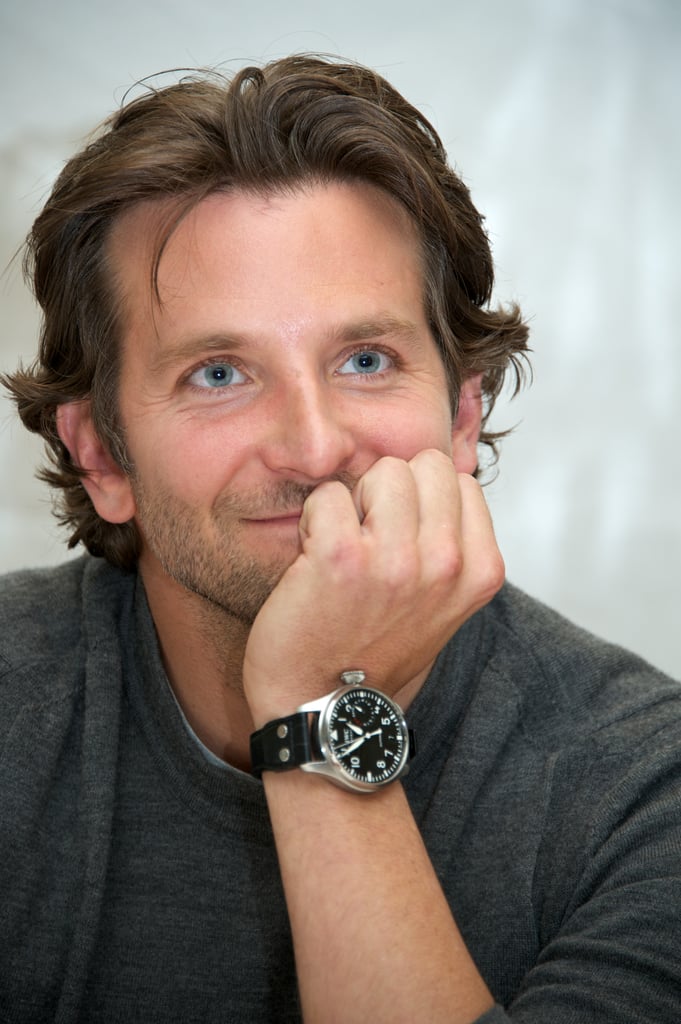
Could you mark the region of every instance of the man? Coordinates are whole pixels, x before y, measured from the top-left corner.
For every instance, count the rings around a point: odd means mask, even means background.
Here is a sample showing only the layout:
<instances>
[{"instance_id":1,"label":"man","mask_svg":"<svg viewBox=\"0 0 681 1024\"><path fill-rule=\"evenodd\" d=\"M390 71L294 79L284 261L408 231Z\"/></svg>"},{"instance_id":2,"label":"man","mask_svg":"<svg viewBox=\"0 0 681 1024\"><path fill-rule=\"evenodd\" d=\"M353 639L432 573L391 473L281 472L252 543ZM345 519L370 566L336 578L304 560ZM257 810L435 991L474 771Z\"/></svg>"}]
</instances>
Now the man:
<instances>
[{"instance_id":1,"label":"man","mask_svg":"<svg viewBox=\"0 0 681 1024\"><path fill-rule=\"evenodd\" d=\"M54 462L44 477L62 492L60 517L90 554L57 570L10 576L2 594L2 886L4 939L0 953L0 1016L7 1021L321 1021L326 1022L673 1021L681 1005L677 936L681 855L681 705L678 686L632 656L583 634L503 582L504 569L476 475L479 442L494 444L485 422L508 370L519 378L527 333L517 310L489 309L493 270L481 220L428 123L376 74L358 67L298 56L224 80L200 76L133 101L64 170L29 239L29 263L45 319L37 365L5 379L27 426L44 434Z\"/></svg>"}]
</instances>

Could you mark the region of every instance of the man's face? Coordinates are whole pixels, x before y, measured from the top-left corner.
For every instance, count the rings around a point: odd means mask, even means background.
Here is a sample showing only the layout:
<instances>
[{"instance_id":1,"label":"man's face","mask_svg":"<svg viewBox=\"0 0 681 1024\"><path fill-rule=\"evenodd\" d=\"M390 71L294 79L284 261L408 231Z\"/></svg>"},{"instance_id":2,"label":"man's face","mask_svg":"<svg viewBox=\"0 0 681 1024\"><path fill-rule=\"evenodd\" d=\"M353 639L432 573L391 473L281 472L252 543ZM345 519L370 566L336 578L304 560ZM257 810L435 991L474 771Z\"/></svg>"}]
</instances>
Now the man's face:
<instances>
[{"instance_id":1,"label":"man's face","mask_svg":"<svg viewBox=\"0 0 681 1024\"><path fill-rule=\"evenodd\" d=\"M124 216L114 229L109 248L122 303L123 345L119 408L134 472L130 483L143 542L142 573L170 592L184 587L249 623L299 550L298 519L305 496L322 481L339 478L350 488L381 455L408 459L426 447L452 452L452 419L444 370L425 318L418 242L404 211L370 186L337 183L267 198L244 193L216 194L202 201L172 235L159 265L160 306L150 293L150 259L162 212L156 203L143 204Z\"/></svg>"}]
</instances>

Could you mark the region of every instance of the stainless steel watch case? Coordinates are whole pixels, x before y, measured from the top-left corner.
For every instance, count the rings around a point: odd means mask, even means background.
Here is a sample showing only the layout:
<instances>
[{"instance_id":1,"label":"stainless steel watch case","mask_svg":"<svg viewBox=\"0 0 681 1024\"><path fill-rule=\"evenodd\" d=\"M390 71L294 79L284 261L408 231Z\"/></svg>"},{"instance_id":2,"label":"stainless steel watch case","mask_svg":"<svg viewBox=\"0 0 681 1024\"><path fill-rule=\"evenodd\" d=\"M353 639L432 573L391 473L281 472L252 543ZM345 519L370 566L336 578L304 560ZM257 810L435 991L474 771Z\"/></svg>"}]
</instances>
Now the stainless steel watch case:
<instances>
[{"instance_id":1,"label":"stainless steel watch case","mask_svg":"<svg viewBox=\"0 0 681 1024\"><path fill-rule=\"evenodd\" d=\"M321 759L309 761L298 765L303 771L324 776L340 787L362 793L374 792L405 776L409 769L409 759L414 746L413 735L408 728L404 714L399 706L382 692L363 684L364 673L346 672L342 678L357 677L326 696L303 704L296 710L300 713L316 714L317 718L315 741L312 745L317 747ZM330 723L336 704L352 690L364 693L375 694L383 701L389 704L399 724L403 736L402 753L399 761L386 779L367 781L355 778L345 766L337 754L330 738Z\"/></svg>"}]
</instances>

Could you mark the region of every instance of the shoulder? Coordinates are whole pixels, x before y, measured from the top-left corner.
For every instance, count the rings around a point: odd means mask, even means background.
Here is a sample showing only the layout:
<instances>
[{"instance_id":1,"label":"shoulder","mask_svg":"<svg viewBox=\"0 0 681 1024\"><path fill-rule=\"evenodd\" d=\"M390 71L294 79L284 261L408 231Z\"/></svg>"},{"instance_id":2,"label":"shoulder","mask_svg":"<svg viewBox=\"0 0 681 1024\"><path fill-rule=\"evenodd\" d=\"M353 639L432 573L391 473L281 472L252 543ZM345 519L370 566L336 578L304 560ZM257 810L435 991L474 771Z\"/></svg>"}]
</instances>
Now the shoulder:
<instances>
[{"instance_id":1,"label":"shoulder","mask_svg":"<svg viewBox=\"0 0 681 1024\"><path fill-rule=\"evenodd\" d=\"M64 694L64 688L73 689L88 650L96 643L97 622L114 618L123 594L130 586L127 578L101 560L85 556L53 568L25 570L0 577L0 702L5 709L10 704L56 699Z\"/></svg>"},{"instance_id":2,"label":"shoulder","mask_svg":"<svg viewBox=\"0 0 681 1024\"><path fill-rule=\"evenodd\" d=\"M654 731L663 724L674 723L677 729L681 721L681 685L637 656L623 648L600 639L508 583L485 611L486 626L491 636L488 670L504 677L507 684L516 692L523 718L533 733L551 746L563 746L595 734L630 744L632 727L643 733Z\"/></svg>"},{"instance_id":3,"label":"shoulder","mask_svg":"<svg viewBox=\"0 0 681 1024\"><path fill-rule=\"evenodd\" d=\"M79 625L82 583L86 560L77 559L54 568L24 570L0 577L0 658L11 664L35 655L37 649L53 642L67 643L73 639Z\"/></svg>"}]
</instances>

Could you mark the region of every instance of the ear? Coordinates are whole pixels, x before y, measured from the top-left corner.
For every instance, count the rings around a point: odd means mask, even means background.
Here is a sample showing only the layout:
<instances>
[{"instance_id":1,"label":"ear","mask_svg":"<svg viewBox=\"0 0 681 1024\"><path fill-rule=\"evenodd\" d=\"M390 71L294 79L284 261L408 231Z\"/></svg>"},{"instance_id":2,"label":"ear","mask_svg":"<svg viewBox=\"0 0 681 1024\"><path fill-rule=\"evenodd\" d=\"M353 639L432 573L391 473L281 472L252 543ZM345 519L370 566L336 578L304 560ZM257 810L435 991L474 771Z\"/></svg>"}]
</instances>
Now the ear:
<instances>
[{"instance_id":1,"label":"ear","mask_svg":"<svg viewBox=\"0 0 681 1024\"><path fill-rule=\"evenodd\" d=\"M86 472L82 482L100 518L112 523L126 523L134 517L136 508L129 477L115 461L97 435L92 418L90 401L84 400L62 404L57 408L56 420L59 437L69 452L74 463Z\"/></svg>"},{"instance_id":2,"label":"ear","mask_svg":"<svg viewBox=\"0 0 681 1024\"><path fill-rule=\"evenodd\" d=\"M481 374L466 379L461 389L457 414L452 427L452 459L457 472L473 474L478 466L478 455L477 448L481 429L482 413Z\"/></svg>"}]
</instances>

